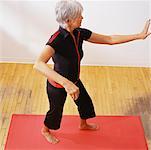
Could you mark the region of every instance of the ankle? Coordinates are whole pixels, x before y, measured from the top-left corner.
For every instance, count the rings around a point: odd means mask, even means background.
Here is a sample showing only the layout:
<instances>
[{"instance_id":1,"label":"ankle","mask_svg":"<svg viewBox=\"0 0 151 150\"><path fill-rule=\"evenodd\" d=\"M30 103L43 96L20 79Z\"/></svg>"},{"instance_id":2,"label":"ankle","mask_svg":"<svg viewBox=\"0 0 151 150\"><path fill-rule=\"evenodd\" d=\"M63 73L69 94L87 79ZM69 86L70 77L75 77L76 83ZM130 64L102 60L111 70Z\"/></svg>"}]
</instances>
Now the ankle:
<instances>
[{"instance_id":1,"label":"ankle","mask_svg":"<svg viewBox=\"0 0 151 150\"><path fill-rule=\"evenodd\" d=\"M87 124L86 120L85 119L81 119L80 126L86 126Z\"/></svg>"},{"instance_id":2,"label":"ankle","mask_svg":"<svg viewBox=\"0 0 151 150\"><path fill-rule=\"evenodd\" d=\"M41 130L43 132L49 132L49 128L44 125Z\"/></svg>"}]
</instances>

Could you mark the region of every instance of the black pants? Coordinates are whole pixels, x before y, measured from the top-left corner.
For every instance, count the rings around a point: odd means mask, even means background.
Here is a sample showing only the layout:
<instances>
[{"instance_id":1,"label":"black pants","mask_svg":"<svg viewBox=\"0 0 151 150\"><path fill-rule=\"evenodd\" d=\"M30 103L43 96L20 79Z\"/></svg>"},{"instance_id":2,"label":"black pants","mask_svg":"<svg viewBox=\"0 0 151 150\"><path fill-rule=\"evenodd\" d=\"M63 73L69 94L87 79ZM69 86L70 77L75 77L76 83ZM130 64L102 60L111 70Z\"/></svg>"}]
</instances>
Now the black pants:
<instances>
[{"instance_id":1,"label":"black pants","mask_svg":"<svg viewBox=\"0 0 151 150\"><path fill-rule=\"evenodd\" d=\"M50 129L56 130L60 128L60 125L62 117L63 109L64 105L67 95L67 94L64 88L57 88L51 85L47 79L47 85L46 90L47 88L47 93L49 101L49 108L50 108L46 115L44 122L45 126L46 126ZM93 104L91 99L86 90L84 86L80 80L77 80L79 81L75 84L79 87L80 93L78 99L75 101L74 101L77 106L80 116L81 119L86 119L91 118L96 116Z\"/></svg>"}]
</instances>

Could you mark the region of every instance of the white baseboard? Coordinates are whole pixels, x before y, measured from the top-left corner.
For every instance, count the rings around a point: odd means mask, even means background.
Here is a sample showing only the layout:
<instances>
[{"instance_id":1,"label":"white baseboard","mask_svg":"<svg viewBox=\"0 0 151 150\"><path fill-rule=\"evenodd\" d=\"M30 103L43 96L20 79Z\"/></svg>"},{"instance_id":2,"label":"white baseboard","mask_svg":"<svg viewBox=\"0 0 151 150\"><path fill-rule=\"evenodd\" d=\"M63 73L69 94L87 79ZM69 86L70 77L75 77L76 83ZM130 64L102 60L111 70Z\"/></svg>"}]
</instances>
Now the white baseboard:
<instances>
[{"instance_id":1,"label":"white baseboard","mask_svg":"<svg viewBox=\"0 0 151 150\"><path fill-rule=\"evenodd\" d=\"M109 62L110 61L106 62L97 63L91 62L89 63L85 62L81 63L81 66L110 66L125 67L145 67L149 68L147 67L151 68L151 61L149 64L149 61L146 65L145 63L140 61L138 62L129 63ZM32 58L16 58L4 57L6 58L2 57L4 58L0 58L0 63L17 63L30 64L34 64L35 60L34 58L30 59ZM48 64L53 64L52 61L49 61Z\"/></svg>"}]
</instances>

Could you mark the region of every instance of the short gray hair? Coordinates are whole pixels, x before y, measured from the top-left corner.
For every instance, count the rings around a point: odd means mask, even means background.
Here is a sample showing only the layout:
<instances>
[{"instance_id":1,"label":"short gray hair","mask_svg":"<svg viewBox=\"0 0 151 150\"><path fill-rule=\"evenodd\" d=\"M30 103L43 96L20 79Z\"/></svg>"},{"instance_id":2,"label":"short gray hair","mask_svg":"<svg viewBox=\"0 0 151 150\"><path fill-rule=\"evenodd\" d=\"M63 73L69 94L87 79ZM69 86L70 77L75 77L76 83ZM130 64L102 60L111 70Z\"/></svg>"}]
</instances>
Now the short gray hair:
<instances>
[{"instance_id":1,"label":"short gray hair","mask_svg":"<svg viewBox=\"0 0 151 150\"><path fill-rule=\"evenodd\" d=\"M57 2L55 10L56 16L56 21L61 25L59 26L66 27L66 21L68 21L70 19L74 19L81 15L82 11L83 11L83 7L82 6L78 1L74 0L62 0L58 2Z\"/></svg>"}]
</instances>

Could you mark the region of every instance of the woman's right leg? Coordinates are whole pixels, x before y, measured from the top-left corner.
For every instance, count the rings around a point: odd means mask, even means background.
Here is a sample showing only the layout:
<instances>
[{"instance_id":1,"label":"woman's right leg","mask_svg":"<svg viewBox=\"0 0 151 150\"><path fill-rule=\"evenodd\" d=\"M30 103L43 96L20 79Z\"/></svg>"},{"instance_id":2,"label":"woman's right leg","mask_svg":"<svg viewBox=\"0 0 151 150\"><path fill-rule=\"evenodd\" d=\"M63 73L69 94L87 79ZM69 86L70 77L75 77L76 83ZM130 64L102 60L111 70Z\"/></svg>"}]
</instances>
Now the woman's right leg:
<instances>
[{"instance_id":1,"label":"woman's right leg","mask_svg":"<svg viewBox=\"0 0 151 150\"><path fill-rule=\"evenodd\" d=\"M67 94L64 88L57 88L51 85L48 81L47 79L47 93L49 101L49 110L46 115L44 122L44 125L42 129L42 133L47 140L51 143L55 143L54 144L59 142L59 141L55 136L54 137L50 131L51 130L56 130L60 128L61 121L62 117L63 109Z\"/></svg>"}]
</instances>

